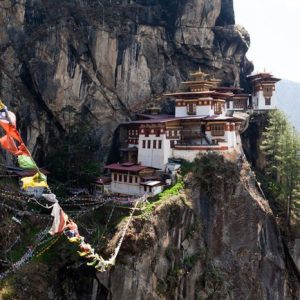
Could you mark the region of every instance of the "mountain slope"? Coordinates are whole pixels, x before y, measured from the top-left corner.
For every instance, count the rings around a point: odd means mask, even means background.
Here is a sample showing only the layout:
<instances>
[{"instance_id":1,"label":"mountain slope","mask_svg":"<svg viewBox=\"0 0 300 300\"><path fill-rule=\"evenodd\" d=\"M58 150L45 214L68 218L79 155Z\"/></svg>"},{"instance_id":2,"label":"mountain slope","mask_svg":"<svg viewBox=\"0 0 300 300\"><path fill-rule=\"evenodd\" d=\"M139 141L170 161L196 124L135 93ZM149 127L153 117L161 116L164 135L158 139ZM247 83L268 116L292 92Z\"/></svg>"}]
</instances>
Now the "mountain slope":
<instances>
[{"instance_id":1,"label":"mountain slope","mask_svg":"<svg viewBox=\"0 0 300 300\"><path fill-rule=\"evenodd\" d=\"M298 131L300 132L300 104L299 106L300 98L300 83L295 82L287 80L283 80L279 82L278 82L276 86L276 90L277 102L278 108L279 108L286 113L289 118Z\"/></svg>"}]
</instances>

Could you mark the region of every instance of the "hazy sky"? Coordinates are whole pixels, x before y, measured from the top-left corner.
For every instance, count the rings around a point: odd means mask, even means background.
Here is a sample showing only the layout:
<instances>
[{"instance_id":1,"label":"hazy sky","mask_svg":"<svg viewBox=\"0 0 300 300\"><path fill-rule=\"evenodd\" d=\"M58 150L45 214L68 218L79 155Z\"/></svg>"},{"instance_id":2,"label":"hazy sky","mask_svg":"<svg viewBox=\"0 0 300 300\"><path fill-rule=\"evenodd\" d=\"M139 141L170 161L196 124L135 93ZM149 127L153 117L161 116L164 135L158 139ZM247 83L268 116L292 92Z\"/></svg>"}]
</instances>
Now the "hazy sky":
<instances>
[{"instance_id":1,"label":"hazy sky","mask_svg":"<svg viewBox=\"0 0 300 300\"><path fill-rule=\"evenodd\" d=\"M244 26L250 34L251 40L251 45L247 57L254 63L255 69L261 71L265 69L272 72L276 76L295 81L300 82L300 0L234 0L235 8L236 23Z\"/></svg>"}]
</instances>

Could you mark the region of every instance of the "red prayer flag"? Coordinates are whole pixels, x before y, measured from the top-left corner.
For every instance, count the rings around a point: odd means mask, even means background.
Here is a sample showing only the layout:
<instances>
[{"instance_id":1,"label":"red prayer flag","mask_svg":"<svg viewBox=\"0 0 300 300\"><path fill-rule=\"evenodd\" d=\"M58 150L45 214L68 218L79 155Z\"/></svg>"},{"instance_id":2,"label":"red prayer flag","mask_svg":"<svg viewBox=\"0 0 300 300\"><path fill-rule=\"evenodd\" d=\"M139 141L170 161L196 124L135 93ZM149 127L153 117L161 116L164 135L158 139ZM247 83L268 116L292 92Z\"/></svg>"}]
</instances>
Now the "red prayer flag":
<instances>
[{"instance_id":1,"label":"red prayer flag","mask_svg":"<svg viewBox=\"0 0 300 300\"><path fill-rule=\"evenodd\" d=\"M0 120L0 125L6 132L6 133L12 137L20 143L23 143L22 139L20 135L15 126L6 122L7 121Z\"/></svg>"},{"instance_id":2,"label":"red prayer flag","mask_svg":"<svg viewBox=\"0 0 300 300\"><path fill-rule=\"evenodd\" d=\"M8 135L6 135L1 138L0 139L0 143L2 147L11 153L18 156L19 150L16 145L12 137Z\"/></svg>"}]
</instances>

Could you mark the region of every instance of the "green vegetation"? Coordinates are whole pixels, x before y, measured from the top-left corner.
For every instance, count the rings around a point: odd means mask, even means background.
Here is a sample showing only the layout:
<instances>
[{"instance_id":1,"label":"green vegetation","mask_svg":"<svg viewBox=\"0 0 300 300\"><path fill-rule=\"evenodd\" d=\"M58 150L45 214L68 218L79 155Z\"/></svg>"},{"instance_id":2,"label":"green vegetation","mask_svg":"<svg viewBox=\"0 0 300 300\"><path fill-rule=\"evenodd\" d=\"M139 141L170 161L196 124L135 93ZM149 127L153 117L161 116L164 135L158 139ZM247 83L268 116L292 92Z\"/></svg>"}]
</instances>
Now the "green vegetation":
<instances>
[{"instance_id":1,"label":"green vegetation","mask_svg":"<svg viewBox=\"0 0 300 300\"><path fill-rule=\"evenodd\" d=\"M229 296L229 292L230 290L228 286L228 284L225 279L225 274L216 266L211 262L209 261L204 271L203 278L204 283L205 281L205 291L208 297L208 299L219 299L224 298L224 295Z\"/></svg>"},{"instance_id":2,"label":"green vegetation","mask_svg":"<svg viewBox=\"0 0 300 300\"><path fill-rule=\"evenodd\" d=\"M26 220L23 220L22 226L22 230L23 234L22 233L23 238L21 243L20 243L9 252L10 258L13 262L15 262L21 258L23 256L27 249L35 239L37 234L39 233L40 229L35 226L31 226L31 223Z\"/></svg>"},{"instance_id":3,"label":"green vegetation","mask_svg":"<svg viewBox=\"0 0 300 300\"><path fill-rule=\"evenodd\" d=\"M261 146L261 150L265 153L267 165L266 170L267 178L266 176L262 182L263 186L276 202L279 209L279 215L283 215L286 221L286 225L290 228L292 221L299 223L300 219L300 136L289 122L283 112L277 110L271 112L269 115L269 123L263 134L263 140Z\"/></svg>"},{"instance_id":4,"label":"green vegetation","mask_svg":"<svg viewBox=\"0 0 300 300\"><path fill-rule=\"evenodd\" d=\"M144 212L147 213L151 212L159 205L164 201L169 198L176 195L179 195L180 193L184 188L184 183L181 181L179 181L173 186L169 188L168 188L158 195L158 197L157 201L149 202L144 208Z\"/></svg>"},{"instance_id":5,"label":"green vegetation","mask_svg":"<svg viewBox=\"0 0 300 300\"><path fill-rule=\"evenodd\" d=\"M198 252L193 254L189 256L184 258L183 264L184 264L186 268L191 269L200 258L201 257L201 253L200 251Z\"/></svg>"},{"instance_id":6,"label":"green vegetation","mask_svg":"<svg viewBox=\"0 0 300 300\"><path fill-rule=\"evenodd\" d=\"M226 186L233 187L238 180L239 174L237 166L233 163L226 160L223 156L216 153L210 153L195 159L193 167L193 172L195 181L211 196L213 189L215 194L218 192L217 189L228 188Z\"/></svg>"},{"instance_id":7,"label":"green vegetation","mask_svg":"<svg viewBox=\"0 0 300 300\"><path fill-rule=\"evenodd\" d=\"M95 158L95 154L99 147L99 144L95 138L91 133L91 130L87 123L80 121L79 120L76 126L69 126L68 133L57 146L55 150L46 159L49 170L55 175L55 179L59 182L61 182L65 185L77 186L81 187L86 186L93 182L100 173L101 166Z\"/></svg>"},{"instance_id":8,"label":"green vegetation","mask_svg":"<svg viewBox=\"0 0 300 300\"><path fill-rule=\"evenodd\" d=\"M192 171L194 166L194 162L190 162L186 160L182 159L181 162L181 173L184 178L188 173Z\"/></svg>"}]
</instances>

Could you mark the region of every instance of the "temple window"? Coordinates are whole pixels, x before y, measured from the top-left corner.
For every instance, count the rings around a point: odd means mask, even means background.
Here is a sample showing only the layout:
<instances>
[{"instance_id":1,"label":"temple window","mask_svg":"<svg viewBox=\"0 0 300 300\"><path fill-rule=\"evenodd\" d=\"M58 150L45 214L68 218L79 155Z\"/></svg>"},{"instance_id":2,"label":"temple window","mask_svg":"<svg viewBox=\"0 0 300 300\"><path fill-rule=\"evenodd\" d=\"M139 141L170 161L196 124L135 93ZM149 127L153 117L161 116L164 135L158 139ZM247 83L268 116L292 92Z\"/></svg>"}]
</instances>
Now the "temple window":
<instances>
[{"instance_id":1,"label":"temple window","mask_svg":"<svg viewBox=\"0 0 300 300\"><path fill-rule=\"evenodd\" d=\"M127 182L127 175L124 175L124 182Z\"/></svg>"},{"instance_id":2,"label":"temple window","mask_svg":"<svg viewBox=\"0 0 300 300\"><path fill-rule=\"evenodd\" d=\"M196 113L196 104L194 103L188 103L187 106L187 114L191 115L195 115Z\"/></svg>"},{"instance_id":3,"label":"temple window","mask_svg":"<svg viewBox=\"0 0 300 300\"><path fill-rule=\"evenodd\" d=\"M146 148L146 141L144 139L142 142L142 148Z\"/></svg>"},{"instance_id":4,"label":"temple window","mask_svg":"<svg viewBox=\"0 0 300 300\"><path fill-rule=\"evenodd\" d=\"M113 174L114 181L117 181L117 174Z\"/></svg>"},{"instance_id":5,"label":"temple window","mask_svg":"<svg viewBox=\"0 0 300 300\"><path fill-rule=\"evenodd\" d=\"M122 176L123 175L119 174L119 182L122 182Z\"/></svg>"},{"instance_id":6,"label":"temple window","mask_svg":"<svg viewBox=\"0 0 300 300\"><path fill-rule=\"evenodd\" d=\"M217 114L222 114L222 104L220 103L215 103L214 106L214 113Z\"/></svg>"},{"instance_id":7,"label":"temple window","mask_svg":"<svg viewBox=\"0 0 300 300\"><path fill-rule=\"evenodd\" d=\"M161 149L162 147L162 141L160 139L158 142L158 148Z\"/></svg>"},{"instance_id":8,"label":"temple window","mask_svg":"<svg viewBox=\"0 0 300 300\"><path fill-rule=\"evenodd\" d=\"M156 131L156 137L159 137L160 135L160 131L162 130L158 129Z\"/></svg>"},{"instance_id":9,"label":"temple window","mask_svg":"<svg viewBox=\"0 0 300 300\"><path fill-rule=\"evenodd\" d=\"M132 183L133 182L133 178L130 174L129 179L129 183Z\"/></svg>"},{"instance_id":10,"label":"temple window","mask_svg":"<svg viewBox=\"0 0 300 300\"><path fill-rule=\"evenodd\" d=\"M153 142L153 149L157 149L156 148L157 141L155 139Z\"/></svg>"},{"instance_id":11,"label":"temple window","mask_svg":"<svg viewBox=\"0 0 300 300\"><path fill-rule=\"evenodd\" d=\"M244 99L235 99L234 102L234 108L240 108L245 109L246 107L246 103Z\"/></svg>"},{"instance_id":12,"label":"temple window","mask_svg":"<svg viewBox=\"0 0 300 300\"><path fill-rule=\"evenodd\" d=\"M211 127L211 135L214 136L224 136L224 124L212 124Z\"/></svg>"},{"instance_id":13,"label":"temple window","mask_svg":"<svg viewBox=\"0 0 300 300\"><path fill-rule=\"evenodd\" d=\"M151 147L151 142L152 141L148 140L147 147L149 150Z\"/></svg>"},{"instance_id":14,"label":"temple window","mask_svg":"<svg viewBox=\"0 0 300 300\"><path fill-rule=\"evenodd\" d=\"M135 176L135 183L138 183L138 178L139 177Z\"/></svg>"},{"instance_id":15,"label":"temple window","mask_svg":"<svg viewBox=\"0 0 300 300\"><path fill-rule=\"evenodd\" d=\"M271 98L267 97L265 99L265 105L271 105Z\"/></svg>"}]
</instances>

